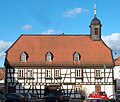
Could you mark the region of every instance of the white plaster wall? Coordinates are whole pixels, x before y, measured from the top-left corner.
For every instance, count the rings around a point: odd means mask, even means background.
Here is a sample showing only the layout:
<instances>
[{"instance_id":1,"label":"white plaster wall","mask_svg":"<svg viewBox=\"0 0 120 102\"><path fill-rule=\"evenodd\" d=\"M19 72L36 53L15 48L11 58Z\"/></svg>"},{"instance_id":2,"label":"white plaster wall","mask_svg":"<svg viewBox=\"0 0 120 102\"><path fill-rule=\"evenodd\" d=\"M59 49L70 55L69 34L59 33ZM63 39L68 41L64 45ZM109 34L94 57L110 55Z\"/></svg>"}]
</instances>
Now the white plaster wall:
<instances>
[{"instance_id":1,"label":"white plaster wall","mask_svg":"<svg viewBox=\"0 0 120 102\"><path fill-rule=\"evenodd\" d=\"M120 66L115 66L114 69L114 79L120 79Z\"/></svg>"},{"instance_id":2,"label":"white plaster wall","mask_svg":"<svg viewBox=\"0 0 120 102\"><path fill-rule=\"evenodd\" d=\"M105 88L105 91L108 97L111 95L113 95L114 92L112 91L114 91L113 86L114 85L104 85L106 86L102 85L101 86L101 91L104 91Z\"/></svg>"}]
</instances>

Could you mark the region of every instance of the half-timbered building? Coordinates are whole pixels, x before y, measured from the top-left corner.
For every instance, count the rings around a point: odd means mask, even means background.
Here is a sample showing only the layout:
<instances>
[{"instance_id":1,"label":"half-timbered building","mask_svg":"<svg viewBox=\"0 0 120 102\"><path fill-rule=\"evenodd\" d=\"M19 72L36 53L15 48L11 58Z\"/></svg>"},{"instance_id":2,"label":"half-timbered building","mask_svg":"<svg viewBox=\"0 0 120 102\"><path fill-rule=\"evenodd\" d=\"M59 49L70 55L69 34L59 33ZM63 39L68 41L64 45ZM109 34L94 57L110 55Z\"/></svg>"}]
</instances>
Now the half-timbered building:
<instances>
[{"instance_id":1,"label":"half-timbered building","mask_svg":"<svg viewBox=\"0 0 120 102\"><path fill-rule=\"evenodd\" d=\"M114 60L115 64L114 71L114 77L115 87L115 91L116 93L120 93L120 56Z\"/></svg>"},{"instance_id":2,"label":"half-timbered building","mask_svg":"<svg viewBox=\"0 0 120 102\"><path fill-rule=\"evenodd\" d=\"M0 68L0 92L1 94L4 93L5 85L4 87L5 74L5 68L1 67Z\"/></svg>"},{"instance_id":3,"label":"half-timbered building","mask_svg":"<svg viewBox=\"0 0 120 102\"><path fill-rule=\"evenodd\" d=\"M113 61L112 52L110 48L108 48L101 38L101 26L102 26L100 21L96 16L96 10L94 13L94 17L91 22L89 28L90 26L90 34L86 35L73 35L75 34L69 35L62 34L60 35L33 35L35 34L28 35L22 34L15 42L6 52L5 64L6 72L6 77L5 81L6 93L13 92L18 92L22 93L27 92L31 92L36 94L40 97L38 98L43 98L46 85L47 86L53 84L60 85L63 90L65 91L66 95L70 96L72 98L80 98L80 94L86 93L86 94L90 93L94 91L106 91L107 94L113 94L113 69L114 65Z\"/></svg>"},{"instance_id":4,"label":"half-timbered building","mask_svg":"<svg viewBox=\"0 0 120 102\"><path fill-rule=\"evenodd\" d=\"M120 56L114 60L115 63L114 72L115 73L114 76L115 81L116 79L120 79Z\"/></svg>"}]
</instances>

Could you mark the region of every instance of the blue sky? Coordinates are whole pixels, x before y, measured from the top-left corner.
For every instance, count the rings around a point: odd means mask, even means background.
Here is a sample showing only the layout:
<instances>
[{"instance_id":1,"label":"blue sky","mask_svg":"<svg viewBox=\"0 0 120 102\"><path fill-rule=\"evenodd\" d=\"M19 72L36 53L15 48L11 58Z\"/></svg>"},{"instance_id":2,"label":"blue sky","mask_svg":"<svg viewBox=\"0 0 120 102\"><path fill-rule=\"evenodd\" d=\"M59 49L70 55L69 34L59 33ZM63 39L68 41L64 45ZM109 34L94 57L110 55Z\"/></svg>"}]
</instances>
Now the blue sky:
<instances>
[{"instance_id":1,"label":"blue sky","mask_svg":"<svg viewBox=\"0 0 120 102\"><path fill-rule=\"evenodd\" d=\"M90 23L94 16L93 9L94 4L98 5L97 6L97 16L101 22L102 24L102 38L108 46L112 49L114 53L113 52L114 57L116 57L120 55L120 15L120 8L119 3L120 5L120 0L0 0L0 52L0 66L2 67L4 66L4 62L5 52L10 46L10 45L14 43L21 34L59 34L63 33L68 34L90 34L90 30L89 27ZM116 51L116 55L114 54Z\"/></svg>"}]
</instances>

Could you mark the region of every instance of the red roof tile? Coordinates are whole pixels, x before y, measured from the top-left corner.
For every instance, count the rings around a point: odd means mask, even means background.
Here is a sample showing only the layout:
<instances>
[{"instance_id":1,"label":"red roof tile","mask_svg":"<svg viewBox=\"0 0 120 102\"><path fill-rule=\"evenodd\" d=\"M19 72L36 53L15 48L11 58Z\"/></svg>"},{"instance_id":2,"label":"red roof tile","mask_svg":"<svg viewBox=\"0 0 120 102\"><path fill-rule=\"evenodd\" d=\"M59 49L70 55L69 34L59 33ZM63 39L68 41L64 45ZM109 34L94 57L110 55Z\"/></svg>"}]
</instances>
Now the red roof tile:
<instances>
[{"instance_id":1,"label":"red roof tile","mask_svg":"<svg viewBox=\"0 0 120 102\"><path fill-rule=\"evenodd\" d=\"M116 59L115 60L115 66L120 66L120 56Z\"/></svg>"},{"instance_id":2,"label":"red roof tile","mask_svg":"<svg viewBox=\"0 0 120 102\"><path fill-rule=\"evenodd\" d=\"M94 65L101 65L105 64L114 66L113 65L112 53L111 51L104 43L101 39L101 41L92 41L90 38L90 36L72 35L22 35L8 50L6 53L7 53L7 62L8 60L11 65L22 65L24 64L20 63L20 54L24 51L28 53L29 57L27 62L25 65L47 65L73 65L74 67L74 63L76 66L76 63L73 62L73 54L74 52L78 52L81 56L81 59L79 63L77 63L77 65L87 65L85 66ZM50 63L45 62L45 55L49 50L54 56L53 61Z\"/></svg>"}]
</instances>

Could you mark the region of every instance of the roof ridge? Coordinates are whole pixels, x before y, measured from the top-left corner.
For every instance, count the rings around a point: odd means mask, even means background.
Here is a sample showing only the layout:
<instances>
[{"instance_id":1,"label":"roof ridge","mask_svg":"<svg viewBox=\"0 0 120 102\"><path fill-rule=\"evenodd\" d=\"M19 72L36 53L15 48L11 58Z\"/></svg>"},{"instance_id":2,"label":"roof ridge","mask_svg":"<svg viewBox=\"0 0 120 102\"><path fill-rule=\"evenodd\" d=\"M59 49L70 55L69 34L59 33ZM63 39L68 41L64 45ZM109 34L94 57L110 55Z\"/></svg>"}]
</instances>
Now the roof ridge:
<instances>
[{"instance_id":1,"label":"roof ridge","mask_svg":"<svg viewBox=\"0 0 120 102\"><path fill-rule=\"evenodd\" d=\"M21 36L91 36L88 34L51 34L47 35L49 34L43 34L45 35L41 34L21 34Z\"/></svg>"}]
</instances>

